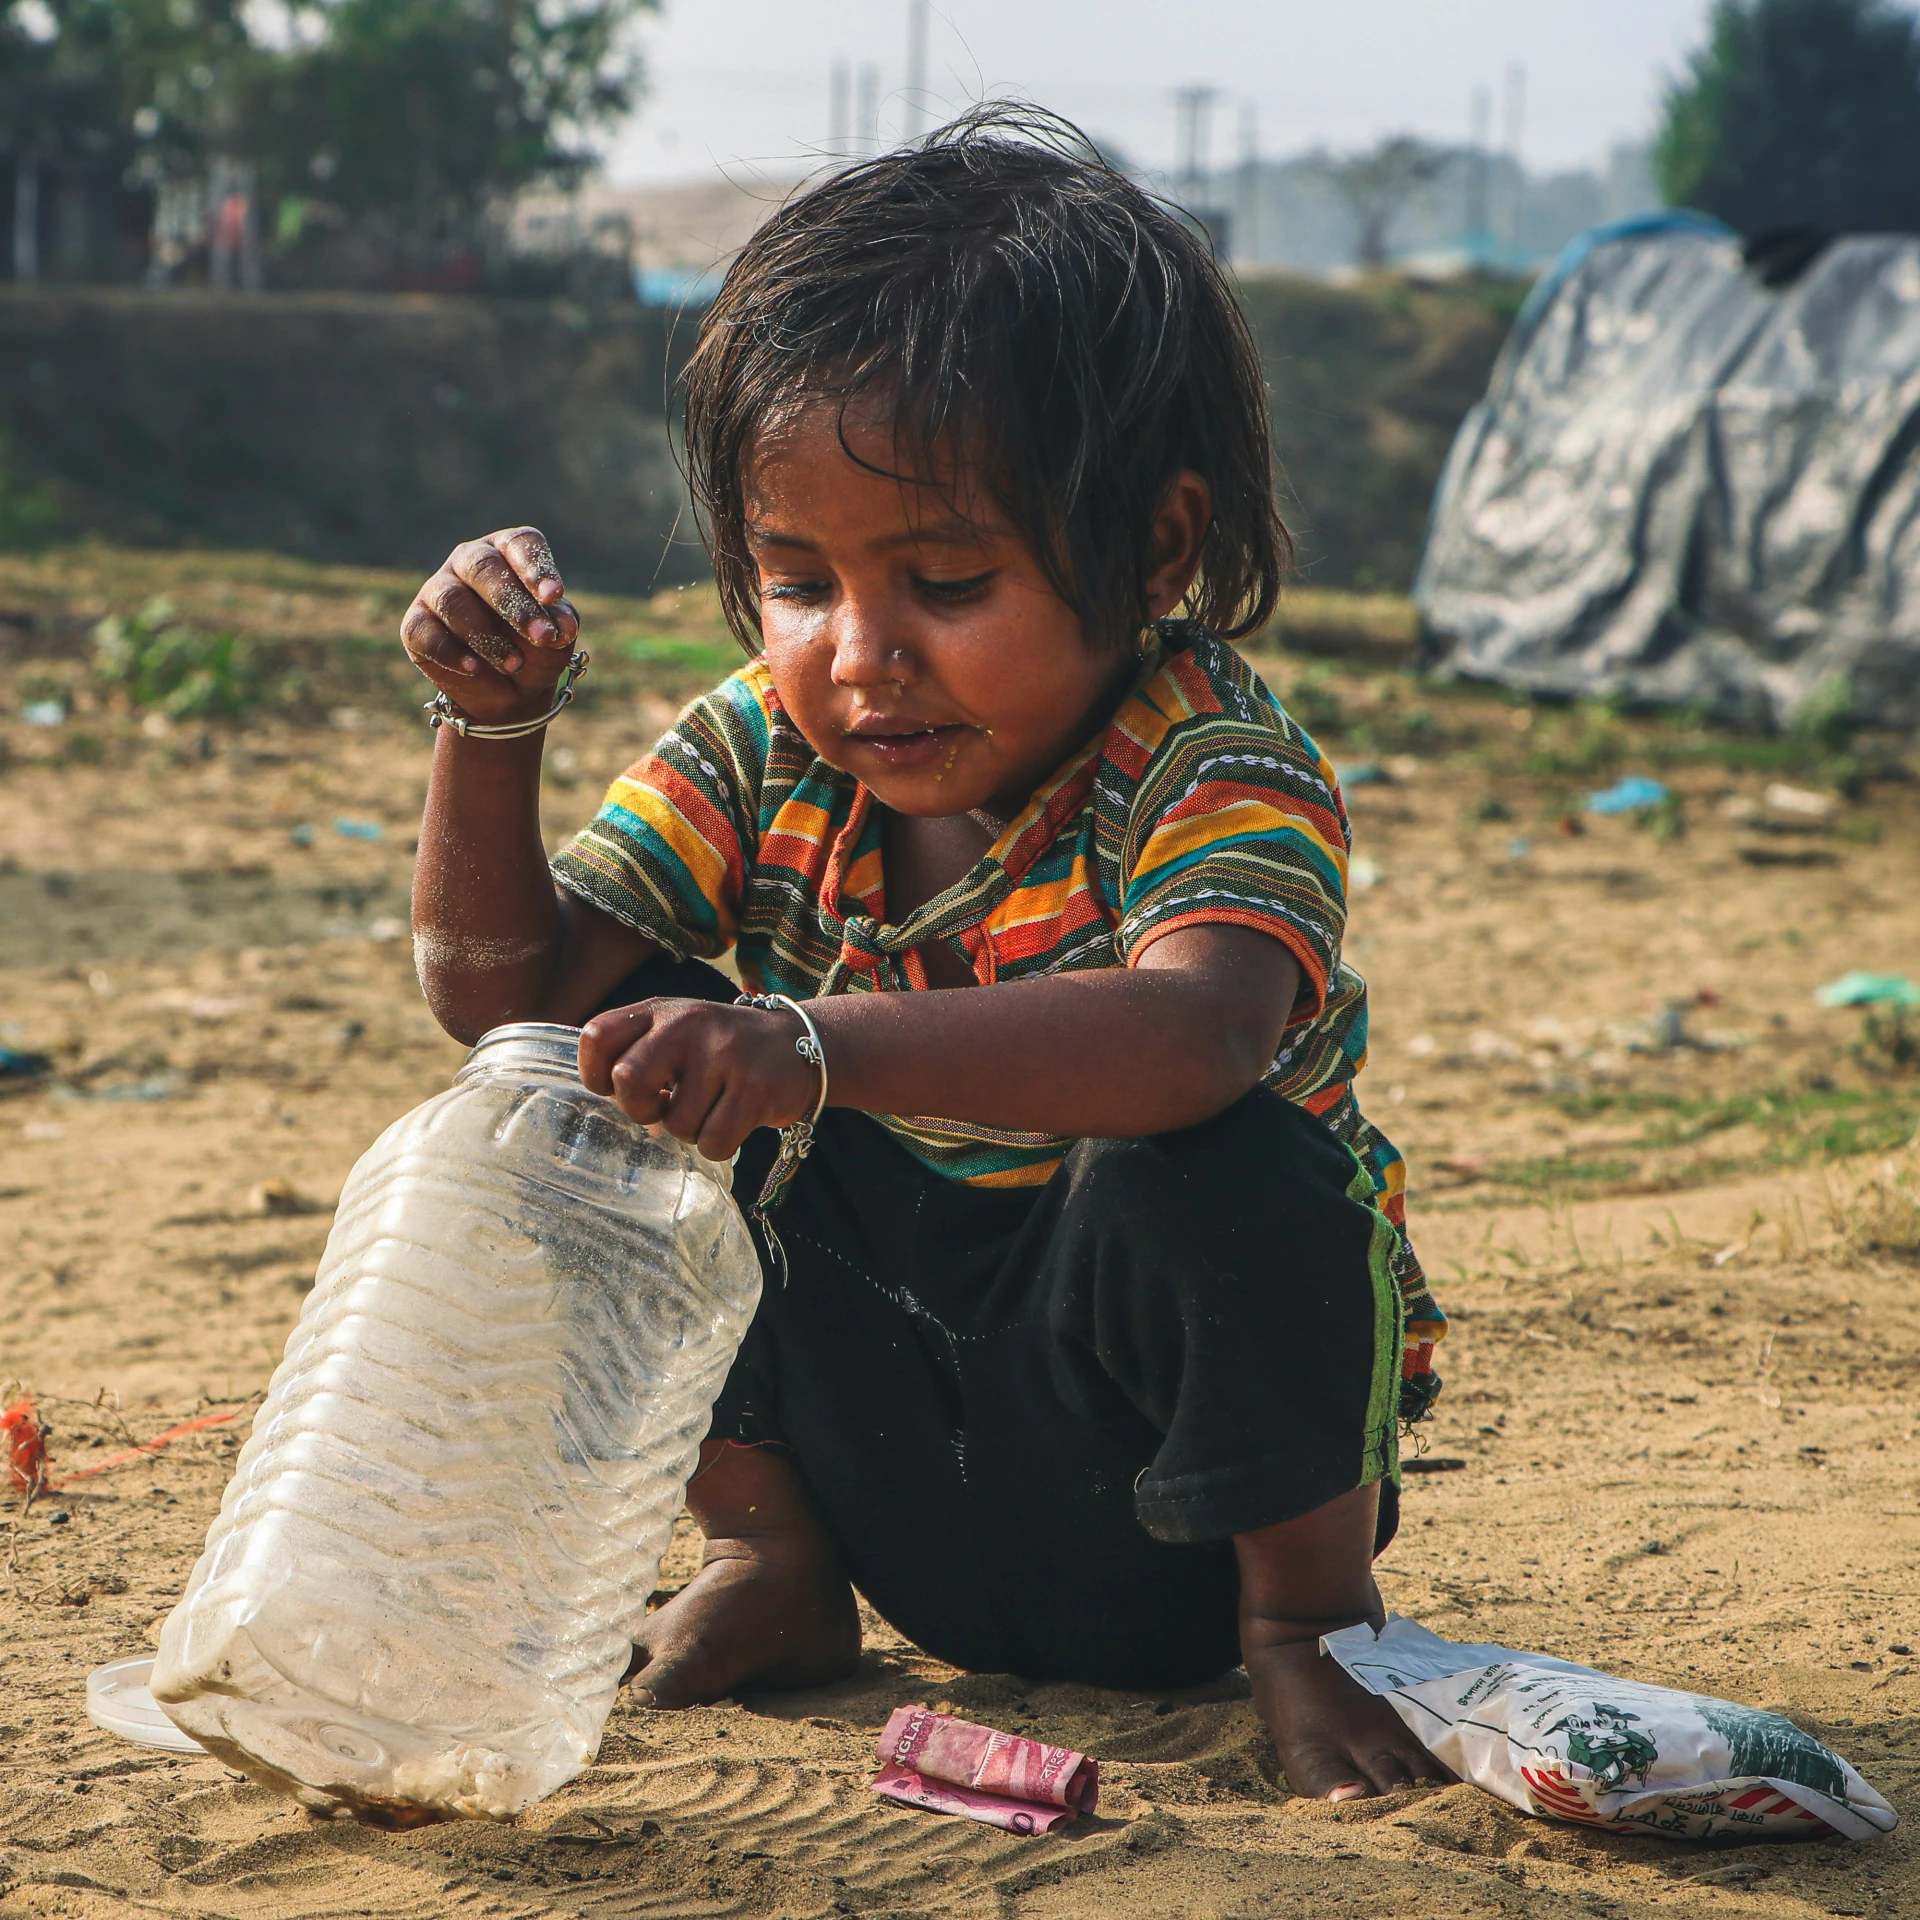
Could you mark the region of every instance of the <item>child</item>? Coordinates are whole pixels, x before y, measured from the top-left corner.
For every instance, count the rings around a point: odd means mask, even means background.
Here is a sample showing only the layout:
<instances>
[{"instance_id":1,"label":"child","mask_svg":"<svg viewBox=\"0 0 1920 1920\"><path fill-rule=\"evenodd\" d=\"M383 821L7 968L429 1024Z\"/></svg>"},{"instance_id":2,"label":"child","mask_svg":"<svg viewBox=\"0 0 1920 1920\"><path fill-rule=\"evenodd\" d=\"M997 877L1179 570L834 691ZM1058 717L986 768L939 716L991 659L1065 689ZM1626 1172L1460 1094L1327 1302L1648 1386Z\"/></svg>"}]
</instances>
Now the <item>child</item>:
<instances>
[{"instance_id":1,"label":"child","mask_svg":"<svg viewBox=\"0 0 1920 1920\"><path fill-rule=\"evenodd\" d=\"M578 629L547 540L525 527L459 547L406 615L406 646L458 716L507 736L440 730L419 853L414 922L422 983L443 1026L465 1040L512 1020L579 1022L585 1082L735 1169L742 1201L763 1200L768 1284L687 1496L708 1543L700 1575L649 1620L635 1659L640 1698L662 1708L846 1675L860 1650L853 1585L912 1640L951 1664L1155 1692L1243 1665L1294 1791L1342 1798L1390 1790L1436 1769L1396 1716L1317 1653L1318 1635L1383 1613L1369 1564L1397 1524L1396 1420L1424 1410L1440 1317L1398 1228L1400 1163L1352 1099L1366 1034L1364 985L1339 959L1349 830L1330 767L1228 643L1270 615L1289 546L1274 509L1265 393L1249 336L1211 255L1174 216L1052 124L984 109L922 145L851 169L775 214L741 253L702 325L687 376L687 459L729 620L753 659L685 713L549 870L537 820L541 734ZM701 962L731 951L757 1002Z\"/></svg>"}]
</instances>

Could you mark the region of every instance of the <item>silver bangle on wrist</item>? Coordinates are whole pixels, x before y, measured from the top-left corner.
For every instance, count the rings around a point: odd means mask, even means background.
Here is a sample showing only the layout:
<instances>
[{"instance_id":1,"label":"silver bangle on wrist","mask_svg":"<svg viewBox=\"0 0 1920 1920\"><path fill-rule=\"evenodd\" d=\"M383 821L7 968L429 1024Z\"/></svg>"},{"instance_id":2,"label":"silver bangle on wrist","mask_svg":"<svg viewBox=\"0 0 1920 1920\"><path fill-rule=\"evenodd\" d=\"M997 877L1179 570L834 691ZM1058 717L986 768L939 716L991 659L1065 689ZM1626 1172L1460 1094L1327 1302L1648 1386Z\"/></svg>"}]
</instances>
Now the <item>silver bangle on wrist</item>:
<instances>
[{"instance_id":1,"label":"silver bangle on wrist","mask_svg":"<svg viewBox=\"0 0 1920 1920\"><path fill-rule=\"evenodd\" d=\"M813 1112L804 1120L793 1123L781 1133L804 1131L801 1143L797 1143L797 1155L802 1158L810 1148L813 1129L827 1104L829 1079L823 1044L815 1021L805 1006L786 995L742 993L734 1003L769 1011L786 1010L798 1017L806 1031L795 1042L796 1054L820 1072L820 1093Z\"/></svg>"},{"instance_id":2,"label":"silver bangle on wrist","mask_svg":"<svg viewBox=\"0 0 1920 1920\"><path fill-rule=\"evenodd\" d=\"M556 687L554 700L548 711L533 719L500 725L485 725L474 721L460 711L448 693L440 691L423 707L430 730L449 725L462 738L505 740L521 738L540 731L574 700L574 687L590 663L590 655L584 650L577 650L572 655L565 671Z\"/></svg>"},{"instance_id":3,"label":"silver bangle on wrist","mask_svg":"<svg viewBox=\"0 0 1920 1920\"><path fill-rule=\"evenodd\" d=\"M820 1072L820 1092L811 1115L779 1129L779 1150L752 1211L778 1254L784 1282L785 1257L767 1215L813 1148L815 1127L828 1101L829 1078L822 1040L814 1020L806 1007L786 995L741 993L734 1004L769 1011L788 1010L798 1017L806 1031L795 1041L795 1053Z\"/></svg>"}]
</instances>

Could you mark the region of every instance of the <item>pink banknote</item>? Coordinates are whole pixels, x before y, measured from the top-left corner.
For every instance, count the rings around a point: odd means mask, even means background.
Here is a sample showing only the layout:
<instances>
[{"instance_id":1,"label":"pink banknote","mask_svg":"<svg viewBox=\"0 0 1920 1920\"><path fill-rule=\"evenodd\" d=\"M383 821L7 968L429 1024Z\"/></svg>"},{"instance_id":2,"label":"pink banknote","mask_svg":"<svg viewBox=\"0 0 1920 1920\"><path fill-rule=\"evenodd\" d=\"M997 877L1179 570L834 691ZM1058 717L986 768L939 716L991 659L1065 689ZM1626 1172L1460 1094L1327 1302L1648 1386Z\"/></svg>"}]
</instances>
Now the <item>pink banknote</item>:
<instances>
[{"instance_id":1,"label":"pink banknote","mask_svg":"<svg viewBox=\"0 0 1920 1920\"><path fill-rule=\"evenodd\" d=\"M888 1722L876 1749L881 1768L871 1790L900 1803L965 1816L1021 1834L1047 1833L1082 1812L1093 1812L1097 1800L1099 1764L1079 1752L1004 1733L934 1712L923 1705L897 1709Z\"/></svg>"}]
</instances>

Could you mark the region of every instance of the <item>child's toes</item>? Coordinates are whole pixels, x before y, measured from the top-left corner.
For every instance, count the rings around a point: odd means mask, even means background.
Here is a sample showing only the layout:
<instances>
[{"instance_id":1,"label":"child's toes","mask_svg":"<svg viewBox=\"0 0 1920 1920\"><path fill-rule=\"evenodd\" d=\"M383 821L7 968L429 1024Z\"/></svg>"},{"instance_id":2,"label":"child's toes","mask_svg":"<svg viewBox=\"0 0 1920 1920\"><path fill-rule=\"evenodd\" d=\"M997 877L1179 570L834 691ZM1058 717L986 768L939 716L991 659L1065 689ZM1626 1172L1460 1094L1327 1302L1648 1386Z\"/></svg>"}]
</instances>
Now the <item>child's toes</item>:
<instances>
[{"instance_id":1,"label":"child's toes","mask_svg":"<svg viewBox=\"0 0 1920 1920\"><path fill-rule=\"evenodd\" d=\"M1282 1755L1282 1768L1289 1788L1298 1797L1336 1800L1371 1796L1378 1790L1352 1755L1330 1744L1316 1742L1303 1744Z\"/></svg>"}]
</instances>

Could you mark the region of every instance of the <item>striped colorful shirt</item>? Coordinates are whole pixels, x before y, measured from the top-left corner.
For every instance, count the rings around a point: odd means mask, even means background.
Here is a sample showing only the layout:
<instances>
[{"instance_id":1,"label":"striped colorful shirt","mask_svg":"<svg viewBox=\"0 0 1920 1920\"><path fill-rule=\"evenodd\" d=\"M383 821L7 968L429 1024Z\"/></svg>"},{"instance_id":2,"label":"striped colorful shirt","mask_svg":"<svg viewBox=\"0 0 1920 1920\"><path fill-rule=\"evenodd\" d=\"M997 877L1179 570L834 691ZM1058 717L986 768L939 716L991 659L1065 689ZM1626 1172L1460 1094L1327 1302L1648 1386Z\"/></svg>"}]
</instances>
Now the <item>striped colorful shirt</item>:
<instances>
[{"instance_id":1,"label":"striped colorful shirt","mask_svg":"<svg viewBox=\"0 0 1920 1920\"><path fill-rule=\"evenodd\" d=\"M751 989L805 999L838 993L926 989L921 943L944 938L983 985L1133 963L1152 942L1184 926L1226 923L1254 928L1282 941L1301 966L1301 994L1265 1084L1320 1117L1355 1154L1397 1236L1396 1268L1408 1311L1408 1372L1424 1376L1444 1322L1404 1233L1405 1167L1397 1150L1362 1116L1352 1090L1368 1045L1366 985L1340 957L1351 829L1331 766L1236 650L1190 622L1161 622L1134 685L1107 726L1042 785L969 874L895 926L886 919L879 811L866 787L822 760L782 709L764 661L754 661L687 708L649 755L615 780L594 820L553 863L557 881L679 958L734 955ZM1071 1141L942 1118L875 1115L923 1163L955 1180L986 1186L1039 1186L1057 1169Z\"/></svg>"}]
</instances>

